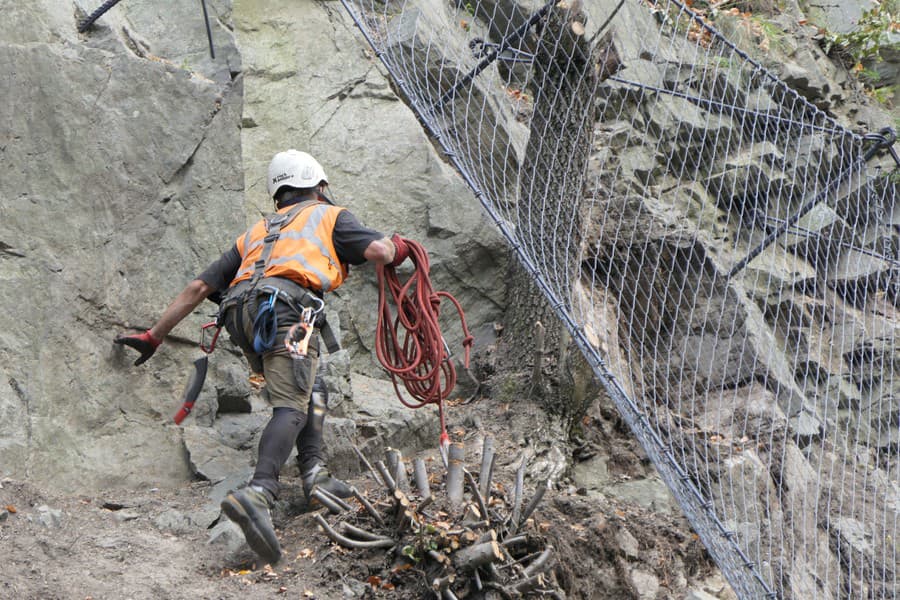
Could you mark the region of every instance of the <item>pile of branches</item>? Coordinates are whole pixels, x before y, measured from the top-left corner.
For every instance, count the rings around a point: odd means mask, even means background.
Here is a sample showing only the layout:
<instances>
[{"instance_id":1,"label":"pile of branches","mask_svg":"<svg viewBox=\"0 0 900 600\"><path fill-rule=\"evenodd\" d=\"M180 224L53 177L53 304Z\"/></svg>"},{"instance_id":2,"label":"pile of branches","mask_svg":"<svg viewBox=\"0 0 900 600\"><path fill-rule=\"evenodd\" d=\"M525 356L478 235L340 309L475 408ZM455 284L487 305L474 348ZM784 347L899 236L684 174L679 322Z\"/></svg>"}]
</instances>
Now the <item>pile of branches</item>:
<instances>
[{"instance_id":1,"label":"pile of branches","mask_svg":"<svg viewBox=\"0 0 900 600\"><path fill-rule=\"evenodd\" d=\"M528 597L564 598L553 577L553 547L546 544L531 518L550 482L544 481L525 503L525 473L528 459L522 457L510 498L506 492L507 486L492 484L492 474L495 458L492 438L485 438L478 480L464 465L465 448L461 443L451 444L442 460L443 474L430 474L424 459L416 458L410 468L399 450L387 448L384 459L372 464L359 449L354 449L376 483L367 494L353 487L353 498L344 501L321 489L313 490L312 498L326 508L328 515L319 512L314 517L324 532L333 542L347 549L362 550L381 549L395 566L393 571L412 570L422 576L435 597L445 600L468 598L509 599Z\"/></svg>"}]
</instances>

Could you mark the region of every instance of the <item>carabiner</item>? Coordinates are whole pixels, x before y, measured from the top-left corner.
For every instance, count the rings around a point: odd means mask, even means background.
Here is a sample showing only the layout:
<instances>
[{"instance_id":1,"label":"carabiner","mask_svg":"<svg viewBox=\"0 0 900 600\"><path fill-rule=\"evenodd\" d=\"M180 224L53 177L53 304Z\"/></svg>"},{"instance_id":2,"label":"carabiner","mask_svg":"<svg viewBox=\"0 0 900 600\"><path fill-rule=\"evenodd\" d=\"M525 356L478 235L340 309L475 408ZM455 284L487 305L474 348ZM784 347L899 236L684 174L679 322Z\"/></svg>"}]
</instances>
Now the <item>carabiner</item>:
<instances>
[{"instance_id":1,"label":"carabiner","mask_svg":"<svg viewBox=\"0 0 900 600\"><path fill-rule=\"evenodd\" d=\"M201 326L201 329L199 345L200 349L206 354L210 354L214 351L217 340L221 330L221 327L217 327L217 321L212 321ZM205 344L208 329L215 327L215 331L212 335L212 338L208 346Z\"/></svg>"},{"instance_id":2,"label":"carabiner","mask_svg":"<svg viewBox=\"0 0 900 600\"><path fill-rule=\"evenodd\" d=\"M308 346L314 329L312 324L302 321L292 325L285 337L285 345L287 349L293 356L306 357L308 352ZM303 337L294 338L299 335ZM302 329L302 333L297 331Z\"/></svg>"}]
</instances>

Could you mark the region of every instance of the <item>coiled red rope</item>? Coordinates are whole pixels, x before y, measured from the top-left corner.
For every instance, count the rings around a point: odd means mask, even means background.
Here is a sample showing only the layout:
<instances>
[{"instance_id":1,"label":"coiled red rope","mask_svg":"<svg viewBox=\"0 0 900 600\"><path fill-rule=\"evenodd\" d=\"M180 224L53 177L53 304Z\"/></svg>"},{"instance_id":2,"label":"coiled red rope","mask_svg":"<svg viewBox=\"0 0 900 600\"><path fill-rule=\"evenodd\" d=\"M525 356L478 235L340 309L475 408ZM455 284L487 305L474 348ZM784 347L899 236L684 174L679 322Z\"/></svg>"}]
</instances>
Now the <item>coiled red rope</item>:
<instances>
[{"instance_id":1,"label":"coiled red rope","mask_svg":"<svg viewBox=\"0 0 900 600\"><path fill-rule=\"evenodd\" d=\"M379 290L378 319L376 333L376 355L390 375L398 397L405 406L416 409L429 404L438 404L441 429L441 447L450 443L446 427L443 401L449 396L456 383L456 371L438 322L441 299L447 298L457 310L463 330L464 366L469 367L471 349L474 339L468 329L462 307L450 293L442 291L434 292L430 278L430 265L427 252L420 243L404 239L409 248L409 256L416 269L404 283L400 281L395 268L388 266L377 266ZM400 381L412 399L405 399L400 389ZM391 308L396 307L396 315Z\"/></svg>"}]
</instances>

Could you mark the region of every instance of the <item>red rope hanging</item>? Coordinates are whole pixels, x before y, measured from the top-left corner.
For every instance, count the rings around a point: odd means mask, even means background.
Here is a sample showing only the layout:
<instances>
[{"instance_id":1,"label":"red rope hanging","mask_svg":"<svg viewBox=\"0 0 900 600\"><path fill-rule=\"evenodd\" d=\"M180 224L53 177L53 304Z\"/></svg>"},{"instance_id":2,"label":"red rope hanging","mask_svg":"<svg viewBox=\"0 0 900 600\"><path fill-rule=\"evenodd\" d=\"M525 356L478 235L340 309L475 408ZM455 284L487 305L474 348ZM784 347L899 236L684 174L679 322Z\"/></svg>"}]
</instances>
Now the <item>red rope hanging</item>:
<instances>
[{"instance_id":1,"label":"red rope hanging","mask_svg":"<svg viewBox=\"0 0 900 600\"><path fill-rule=\"evenodd\" d=\"M415 270L405 282L401 282L394 267L378 265L377 270L379 288L378 319L376 334L376 355L389 374L399 399L406 407L419 408L428 404L437 404L440 418L442 448L450 443L446 429L443 402L448 396L456 384L456 372L438 322L441 297L450 300L458 312L464 335L463 345L465 352L464 365L468 369L473 336L469 333L461 305L450 293L442 291L434 292L430 278L430 266L427 252L421 244L405 239ZM399 386L400 381L413 400L404 399ZM397 308L394 316L391 306Z\"/></svg>"}]
</instances>

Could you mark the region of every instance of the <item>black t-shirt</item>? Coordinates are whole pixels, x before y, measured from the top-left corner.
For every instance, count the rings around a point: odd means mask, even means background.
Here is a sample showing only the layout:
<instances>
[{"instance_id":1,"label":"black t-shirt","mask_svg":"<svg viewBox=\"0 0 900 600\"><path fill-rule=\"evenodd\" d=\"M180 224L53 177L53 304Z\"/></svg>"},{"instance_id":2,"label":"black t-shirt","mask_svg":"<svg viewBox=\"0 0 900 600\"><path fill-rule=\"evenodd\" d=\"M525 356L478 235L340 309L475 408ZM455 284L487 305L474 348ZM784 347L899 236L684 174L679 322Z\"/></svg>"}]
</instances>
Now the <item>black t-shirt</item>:
<instances>
[{"instance_id":1,"label":"black t-shirt","mask_svg":"<svg viewBox=\"0 0 900 600\"><path fill-rule=\"evenodd\" d=\"M359 221L350 211L345 209L340 212L336 220L332 240L340 262L352 265L358 265L365 262L364 252L371 242L385 237L381 232L363 226ZM218 292L226 289L234 278L242 262L242 258L235 244L218 259L212 263L197 277ZM220 294L210 295L211 300L216 301Z\"/></svg>"}]
</instances>

